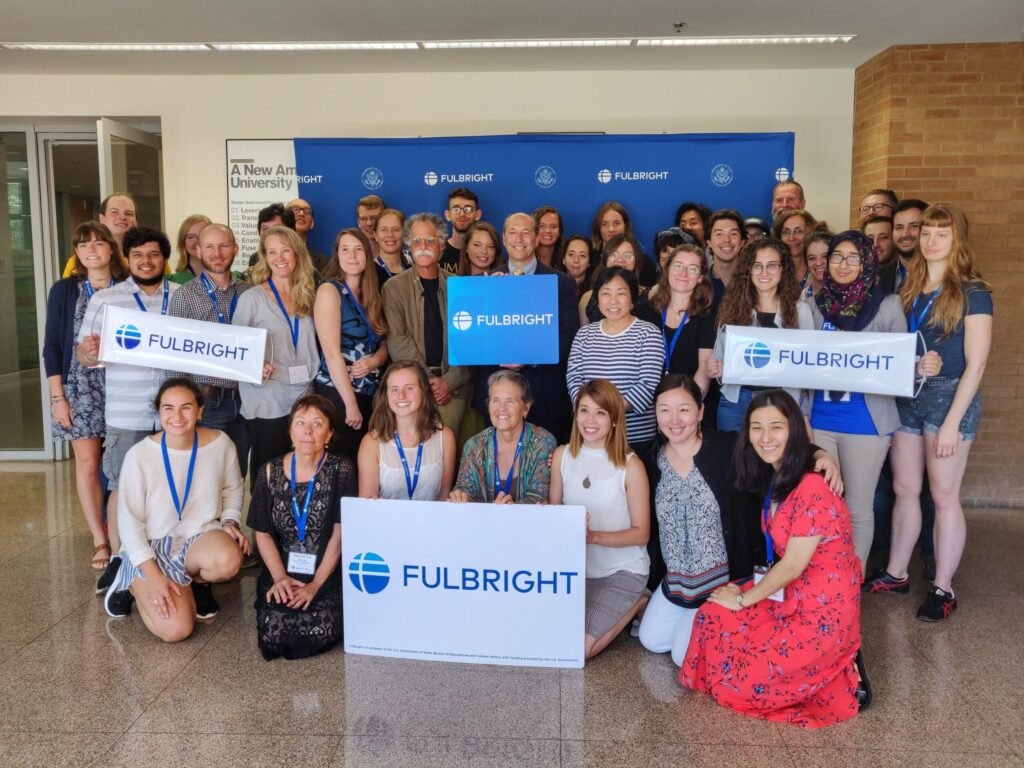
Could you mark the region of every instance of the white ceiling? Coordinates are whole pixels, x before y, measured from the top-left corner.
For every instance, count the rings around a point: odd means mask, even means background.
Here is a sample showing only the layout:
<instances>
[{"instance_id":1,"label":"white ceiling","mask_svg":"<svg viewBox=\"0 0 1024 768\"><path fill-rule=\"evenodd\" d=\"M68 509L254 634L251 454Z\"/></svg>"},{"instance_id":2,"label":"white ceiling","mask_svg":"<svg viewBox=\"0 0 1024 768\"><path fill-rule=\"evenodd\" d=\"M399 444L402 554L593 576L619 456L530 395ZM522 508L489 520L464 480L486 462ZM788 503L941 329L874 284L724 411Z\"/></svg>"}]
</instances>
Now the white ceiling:
<instances>
[{"instance_id":1,"label":"white ceiling","mask_svg":"<svg viewBox=\"0 0 1024 768\"><path fill-rule=\"evenodd\" d=\"M287 53L68 53L0 51L0 73L139 73L143 74L290 73L493 70L582 70L852 68L894 44L1015 41L1024 40L1024 2L1020 0L780 0L631 0L434 0L430 3L407 0L295 0L287 5L276 0L97 0L69 4L66 0L10 1L0 13L0 42L179 42L424 40L673 36L675 22L686 22L685 35L702 36L821 34L857 34L857 39L847 44L643 49L638 48L458 51Z\"/></svg>"}]
</instances>

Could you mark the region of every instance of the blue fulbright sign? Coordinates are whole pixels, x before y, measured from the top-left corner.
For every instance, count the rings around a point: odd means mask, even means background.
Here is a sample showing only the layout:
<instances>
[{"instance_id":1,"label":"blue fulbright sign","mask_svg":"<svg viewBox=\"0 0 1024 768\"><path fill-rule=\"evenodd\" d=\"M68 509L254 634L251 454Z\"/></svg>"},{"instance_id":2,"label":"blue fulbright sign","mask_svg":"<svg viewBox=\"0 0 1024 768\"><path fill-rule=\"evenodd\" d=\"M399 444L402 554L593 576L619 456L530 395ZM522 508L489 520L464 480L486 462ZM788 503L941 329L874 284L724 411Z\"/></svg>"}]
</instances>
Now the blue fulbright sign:
<instances>
[{"instance_id":1,"label":"blue fulbright sign","mask_svg":"<svg viewBox=\"0 0 1024 768\"><path fill-rule=\"evenodd\" d=\"M552 275L453 277L447 279L448 349L448 365L552 364L558 362L558 319L557 276Z\"/></svg>"}]
</instances>

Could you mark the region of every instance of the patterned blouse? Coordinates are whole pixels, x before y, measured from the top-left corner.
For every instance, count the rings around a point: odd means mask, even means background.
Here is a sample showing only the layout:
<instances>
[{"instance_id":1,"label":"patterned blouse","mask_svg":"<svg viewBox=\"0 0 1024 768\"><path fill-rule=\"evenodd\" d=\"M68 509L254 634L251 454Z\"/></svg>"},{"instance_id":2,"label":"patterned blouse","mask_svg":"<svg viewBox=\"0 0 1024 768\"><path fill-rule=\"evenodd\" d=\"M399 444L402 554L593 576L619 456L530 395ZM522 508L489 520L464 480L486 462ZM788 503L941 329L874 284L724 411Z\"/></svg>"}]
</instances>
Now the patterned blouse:
<instances>
[{"instance_id":1,"label":"patterned blouse","mask_svg":"<svg viewBox=\"0 0 1024 768\"><path fill-rule=\"evenodd\" d=\"M533 504L547 502L550 479L549 459L557 444L555 438L543 428L524 422L523 448L518 461L518 474L512 479L511 494L515 502ZM455 486L456 490L465 491L472 502L492 502L496 495L494 486L496 477L494 445L495 427L490 427L466 441ZM503 484L506 478L502 477L499 481Z\"/></svg>"}]
</instances>

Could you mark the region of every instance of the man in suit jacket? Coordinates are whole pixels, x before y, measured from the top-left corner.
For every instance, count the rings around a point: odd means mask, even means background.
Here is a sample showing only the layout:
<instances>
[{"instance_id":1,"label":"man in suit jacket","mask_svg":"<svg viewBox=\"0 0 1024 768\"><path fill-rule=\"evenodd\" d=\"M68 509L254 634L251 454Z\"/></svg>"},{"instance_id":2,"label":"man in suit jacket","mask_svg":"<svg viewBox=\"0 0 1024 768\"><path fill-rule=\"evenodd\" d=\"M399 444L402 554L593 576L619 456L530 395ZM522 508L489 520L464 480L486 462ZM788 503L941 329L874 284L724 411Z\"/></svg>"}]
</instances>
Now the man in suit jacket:
<instances>
[{"instance_id":1,"label":"man in suit jacket","mask_svg":"<svg viewBox=\"0 0 1024 768\"><path fill-rule=\"evenodd\" d=\"M567 442L571 416L565 380L565 368L573 339L579 328L575 281L568 275L540 263L535 255L537 240L536 224L530 213L518 212L506 217L503 228L503 243L508 255L508 275L556 275L558 284L559 363L546 365L522 365L510 364L503 367L516 369L529 381L534 399L527 420L551 432L560 443ZM477 370L473 396L473 407L483 415L485 423L489 425L486 382L495 367L482 367Z\"/></svg>"}]
</instances>

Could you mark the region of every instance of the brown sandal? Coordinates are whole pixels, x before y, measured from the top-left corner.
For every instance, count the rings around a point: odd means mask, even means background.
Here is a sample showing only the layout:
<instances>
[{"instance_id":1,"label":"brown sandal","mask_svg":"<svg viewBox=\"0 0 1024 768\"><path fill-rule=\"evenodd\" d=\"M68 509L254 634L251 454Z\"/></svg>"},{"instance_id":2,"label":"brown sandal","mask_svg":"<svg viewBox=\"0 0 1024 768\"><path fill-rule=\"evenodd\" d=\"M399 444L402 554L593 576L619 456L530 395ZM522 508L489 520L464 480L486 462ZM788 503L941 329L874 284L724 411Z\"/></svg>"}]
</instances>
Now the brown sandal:
<instances>
[{"instance_id":1,"label":"brown sandal","mask_svg":"<svg viewBox=\"0 0 1024 768\"><path fill-rule=\"evenodd\" d=\"M90 568L94 571L104 571L109 564L112 554L112 550L109 542L104 542L94 548L93 556L90 562ZM107 552L106 556L100 556L99 553L104 550Z\"/></svg>"}]
</instances>

